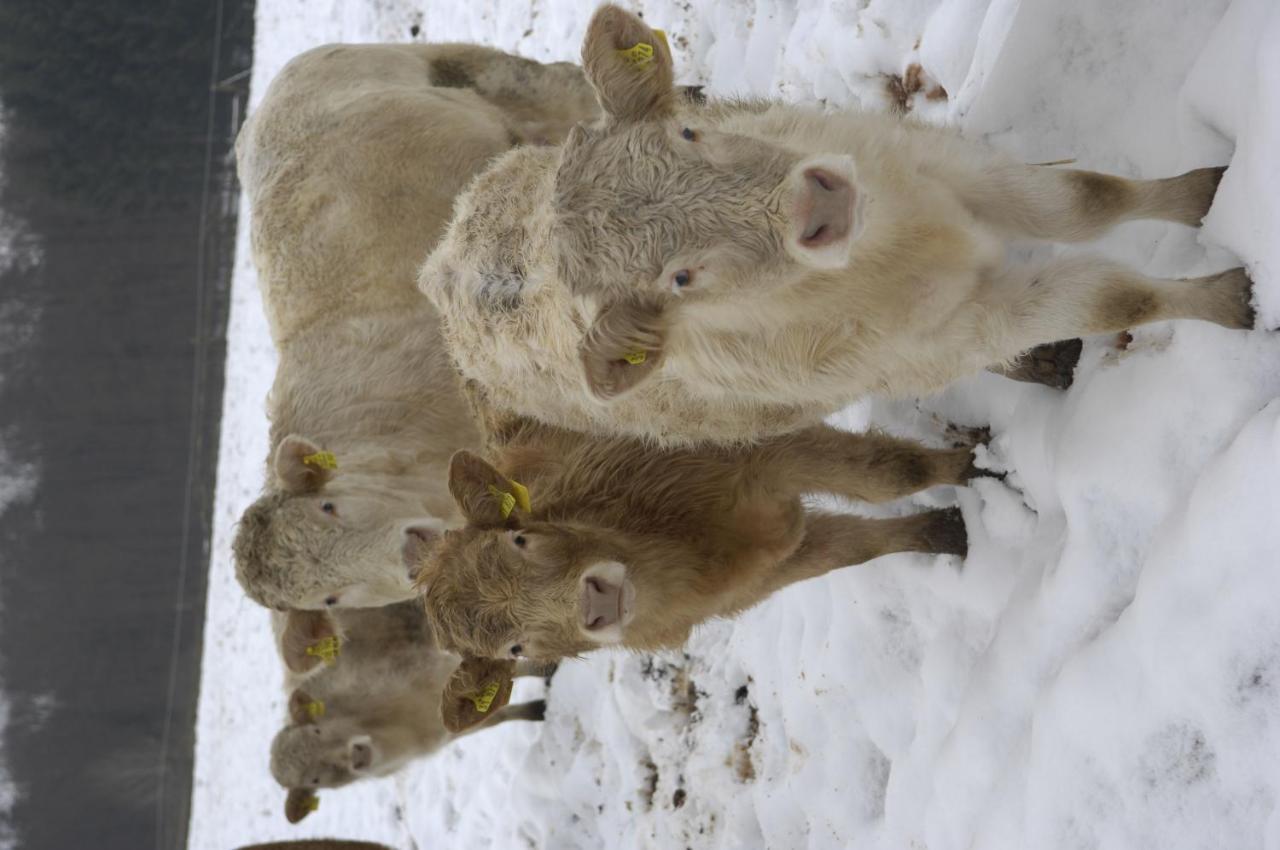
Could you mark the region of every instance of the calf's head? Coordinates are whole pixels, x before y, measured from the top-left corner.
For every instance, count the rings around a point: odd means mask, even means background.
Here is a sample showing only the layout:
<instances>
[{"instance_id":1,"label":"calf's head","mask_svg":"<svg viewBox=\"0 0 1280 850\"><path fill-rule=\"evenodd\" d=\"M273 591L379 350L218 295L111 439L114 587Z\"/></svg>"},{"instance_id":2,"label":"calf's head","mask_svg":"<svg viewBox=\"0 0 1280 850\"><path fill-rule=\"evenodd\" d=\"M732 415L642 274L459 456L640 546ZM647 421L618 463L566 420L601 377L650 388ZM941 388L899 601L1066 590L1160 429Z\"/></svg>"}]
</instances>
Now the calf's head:
<instances>
[{"instance_id":1,"label":"calf's head","mask_svg":"<svg viewBox=\"0 0 1280 850\"><path fill-rule=\"evenodd\" d=\"M278 732L271 746L270 770L277 782L290 791L286 803L286 813L293 822L307 816L318 789L341 787L366 776L378 775L382 756L374 740L355 719L326 716L324 706L300 688L293 693L289 705L291 724Z\"/></svg>"},{"instance_id":2,"label":"calf's head","mask_svg":"<svg viewBox=\"0 0 1280 850\"><path fill-rule=\"evenodd\" d=\"M279 609L322 609L328 607L375 607L414 597L413 576L405 570L404 546L418 547L435 541L445 525L441 519L429 516L411 488L397 485L396 461L385 456L337 459L309 439L292 434L281 441L273 456L272 479L265 494L243 512L233 545L237 577L247 594L260 604Z\"/></svg>"},{"instance_id":3,"label":"calf's head","mask_svg":"<svg viewBox=\"0 0 1280 850\"><path fill-rule=\"evenodd\" d=\"M682 106L673 83L672 58L665 39L636 17L613 6L603 6L592 18L582 50L584 67L603 107L602 122L575 127L562 147L552 187L530 214L544 223L548 236L524 251L538 256L519 265L541 268L585 303L592 324L579 351L589 392L604 400L636 387L661 364L668 328L682 310L690 322L714 308L723 321L748 308L752 296L846 265L861 225L860 196L852 158L842 155L805 156L778 143L724 131L711 112ZM512 207L509 188L494 181L477 184L462 204L450 235L428 266L441 277L480 293L489 278L512 275L511 246L479 237L494 230L493 221Z\"/></svg>"},{"instance_id":4,"label":"calf's head","mask_svg":"<svg viewBox=\"0 0 1280 850\"><path fill-rule=\"evenodd\" d=\"M643 619L652 601L637 593L636 576L623 561L629 557L604 532L569 522L536 522L517 508L504 517L501 495L511 490L511 481L477 456L463 450L454 455L450 471L450 488L469 524L463 529L447 532L440 544L419 555L419 583L427 610L441 644L469 657L503 659L524 658L549 661L624 642L638 618Z\"/></svg>"}]
</instances>

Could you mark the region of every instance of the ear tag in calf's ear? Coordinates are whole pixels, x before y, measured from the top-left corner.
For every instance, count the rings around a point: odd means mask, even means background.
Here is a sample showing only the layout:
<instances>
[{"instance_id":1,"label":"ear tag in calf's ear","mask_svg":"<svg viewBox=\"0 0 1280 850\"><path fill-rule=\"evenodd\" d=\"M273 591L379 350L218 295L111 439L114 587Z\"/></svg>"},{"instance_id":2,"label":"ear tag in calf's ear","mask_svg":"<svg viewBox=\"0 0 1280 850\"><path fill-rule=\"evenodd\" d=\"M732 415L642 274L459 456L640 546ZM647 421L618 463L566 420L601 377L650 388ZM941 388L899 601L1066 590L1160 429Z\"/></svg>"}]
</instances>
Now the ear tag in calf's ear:
<instances>
[{"instance_id":1,"label":"ear tag in calf's ear","mask_svg":"<svg viewBox=\"0 0 1280 850\"><path fill-rule=\"evenodd\" d=\"M480 693L468 697L479 713L487 713L500 688L500 683L495 680L486 684Z\"/></svg>"},{"instance_id":2,"label":"ear tag in calf's ear","mask_svg":"<svg viewBox=\"0 0 1280 850\"><path fill-rule=\"evenodd\" d=\"M516 501L517 506L523 511L527 513L531 513L531 502L528 489L517 481L510 480L512 487L512 493Z\"/></svg>"},{"instance_id":3,"label":"ear tag in calf's ear","mask_svg":"<svg viewBox=\"0 0 1280 850\"><path fill-rule=\"evenodd\" d=\"M332 470L337 468L336 456L332 452L326 451L322 451L307 455L302 458L303 464L307 466L312 466L323 469Z\"/></svg>"},{"instance_id":4,"label":"ear tag in calf's ear","mask_svg":"<svg viewBox=\"0 0 1280 850\"><path fill-rule=\"evenodd\" d=\"M498 503L501 516L504 520L508 518L516 505L516 497L510 493L502 491L494 485L489 485L488 490Z\"/></svg>"},{"instance_id":5,"label":"ear tag in calf's ear","mask_svg":"<svg viewBox=\"0 0 1280 850\"><path fill-rule=\"evenodd\" d=\"M642 42L626 49L621 49L617 51L626 61L633 65L638 69L643 69L648 67L652 63L655 52L653 46L647 43Z\"/></svg>"},{"instance_id":6,"label":"ear tag in calf's ear","mask_svg":"<svg viewBox=\"0 0 1280 850\"><path fill-rule=\"evenodd\" d=\"M624 57L629 63L640 69L647 68L653 61L655 54L655 49L653 45L644 42L640 42L629 48L617 50L617 53ZM669 51L670 49L664 30L654 29L653 33Z\"/></svg>"},{"instance_id":7,"label":"ear tag in calf's ear","mask_svg":"<svg viewBox=\"0 0 1280 850\"><path fill-rule=\"evenodd\" d=\"M314 720L322 718L325 713L325 705L322 701L317 699L307 703L306 707L306 711L309 717Z\"/></svg>"},{"instance_id":8,"label":"ear tag in calf's ear","mask_svg":"<svg viewBox=\"0 0 1280 850\"><path fill-rule=\"evenodd\" d=\"M322 639L306 648L306 655L321 658L327 665L335 663L340 653L340 642L338 636L334 635Z\"/></svg>"},{"instance_id":9,"label":"ear tag in calf's ear","mask_svg":"<svg viewBox=\"0 0 1280 850\"><path fill-rule=\"evenodd\" d=\"M647 359L647 352L640 350L641 351L630 352L623 355L623 359L631 365L639 365L644 363Z\"/></svg>"},{"instance_id":10,"label":"ear tag in calf's ear","mask_svg":"<svg viewBox=\"0 0 1280 850\"><path fill-rule=\"evenodd\" d=\"M303 804L303 808L308 812L314 812L319 808L320 802L318 796L312 795Z\"/></svg>"}]
</instances>

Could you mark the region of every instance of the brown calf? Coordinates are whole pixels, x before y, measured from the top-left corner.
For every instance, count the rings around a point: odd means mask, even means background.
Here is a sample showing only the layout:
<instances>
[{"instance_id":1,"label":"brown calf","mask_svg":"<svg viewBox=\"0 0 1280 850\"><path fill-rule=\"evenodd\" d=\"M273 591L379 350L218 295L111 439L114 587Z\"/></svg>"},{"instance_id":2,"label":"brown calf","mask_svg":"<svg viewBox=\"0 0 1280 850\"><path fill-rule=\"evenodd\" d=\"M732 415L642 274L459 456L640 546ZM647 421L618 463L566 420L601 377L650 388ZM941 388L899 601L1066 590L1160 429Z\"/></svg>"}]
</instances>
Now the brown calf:
<instances>
[{"instance_id":1,"label":"brown calf","mask_svg":"<svg viewBox=\"0 0 1280 850\"><path fill-rule=\"evenodd\" d=\"M468 522L464 529L447 532L440 544L406 552L418 567L426 607L442 645L474 657L552 660L611 645L643 650L680 646L698 622L746 610L786 585L893 552L966 554L966 531L958 509L934 510L887 520L807 510L802 494L825 493L872 502L889 501L937 484L963 484L976 473L970 449L932 449L884 435L852 434L821 425L744 448L659 449L636 440L595 438L523 421L507 431L494 466L464 450L453 456L449 486Z\"/></svg>"}]
</instances>

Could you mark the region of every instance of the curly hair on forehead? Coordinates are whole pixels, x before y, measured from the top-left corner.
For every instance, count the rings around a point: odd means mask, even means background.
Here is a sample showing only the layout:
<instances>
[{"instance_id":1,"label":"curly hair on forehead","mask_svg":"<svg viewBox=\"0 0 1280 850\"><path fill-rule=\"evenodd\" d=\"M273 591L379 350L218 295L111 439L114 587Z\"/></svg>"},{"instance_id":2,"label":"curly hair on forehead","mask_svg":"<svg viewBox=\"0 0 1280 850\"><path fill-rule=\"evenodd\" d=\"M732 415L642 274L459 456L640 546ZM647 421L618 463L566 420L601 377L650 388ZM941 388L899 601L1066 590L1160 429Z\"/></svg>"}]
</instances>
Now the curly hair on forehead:
<instances>
[{"instance_id":1,"label":"curly hair on forehead","mask_svg":"<svg viewBox=\"0 0 1280 850\"><path fill-rule=\"evenodd\" d=\"M250 598L266 607L278 607L287 601L275 591L280 571L271 565L278 554L278 540L273 531L273 524L277 513L289 496L283 493L269 493L261 497L246 509L237 524L232 550L237 580Z\"/></svg>"}]
</instances>

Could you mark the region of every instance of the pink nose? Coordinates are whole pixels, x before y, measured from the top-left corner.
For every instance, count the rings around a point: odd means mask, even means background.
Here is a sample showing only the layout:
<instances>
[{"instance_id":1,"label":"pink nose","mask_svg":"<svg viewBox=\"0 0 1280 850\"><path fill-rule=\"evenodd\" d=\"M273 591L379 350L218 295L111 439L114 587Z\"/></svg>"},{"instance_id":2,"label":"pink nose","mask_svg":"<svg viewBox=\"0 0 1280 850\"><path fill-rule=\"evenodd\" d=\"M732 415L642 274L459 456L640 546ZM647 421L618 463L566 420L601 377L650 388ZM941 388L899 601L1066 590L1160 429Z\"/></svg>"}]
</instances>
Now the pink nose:
<instances>
[{"instance_id":1,"label":"pink nose","mask_svg":"<svg viewBox=\"0 0 1280 850\"><path fill-rule=\"evenodd\" d=\"M583 583L581 605L583 626L590 631L604 629L617 624L622 618L622 598L621 587L612 584L598 577L589 577Z\"/></svg>"},{"instance_id":2,"label":"pink nose","mask_svg":"<svg viewBox=\"0 0 1280 850\"><path fill-rule=\"evenodd\" d=\"M802 222L800 245L809 248L818 248L841 241L849 236L853 224L855 191L847 180L825 169L814 167L804 171L804 188L800 203Z\"/></svg>"}]
</instances>

